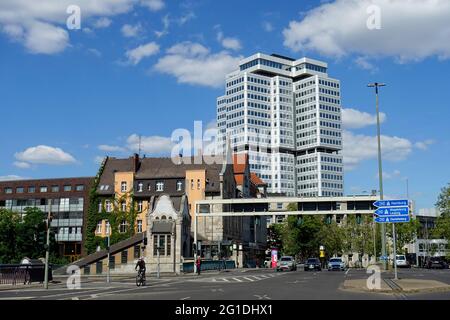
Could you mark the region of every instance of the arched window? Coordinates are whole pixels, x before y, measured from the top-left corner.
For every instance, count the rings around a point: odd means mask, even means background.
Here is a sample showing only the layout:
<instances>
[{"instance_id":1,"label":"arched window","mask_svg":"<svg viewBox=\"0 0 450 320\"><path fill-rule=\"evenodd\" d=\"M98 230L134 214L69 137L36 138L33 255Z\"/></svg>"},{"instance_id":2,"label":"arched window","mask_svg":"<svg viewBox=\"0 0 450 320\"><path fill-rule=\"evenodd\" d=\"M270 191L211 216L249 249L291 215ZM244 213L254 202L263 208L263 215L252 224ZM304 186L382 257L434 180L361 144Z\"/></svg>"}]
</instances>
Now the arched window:
<instances>
[{"instance_id":1,"label":"arched window","mask_svg":"<svg viewBox=\"0 0 450 320\"><path fill-rule=\"evenodd\" d=\"M166 216L164 214L162 217L161 215L161 220L166 220Z\"/></svg>"}]
</instances>

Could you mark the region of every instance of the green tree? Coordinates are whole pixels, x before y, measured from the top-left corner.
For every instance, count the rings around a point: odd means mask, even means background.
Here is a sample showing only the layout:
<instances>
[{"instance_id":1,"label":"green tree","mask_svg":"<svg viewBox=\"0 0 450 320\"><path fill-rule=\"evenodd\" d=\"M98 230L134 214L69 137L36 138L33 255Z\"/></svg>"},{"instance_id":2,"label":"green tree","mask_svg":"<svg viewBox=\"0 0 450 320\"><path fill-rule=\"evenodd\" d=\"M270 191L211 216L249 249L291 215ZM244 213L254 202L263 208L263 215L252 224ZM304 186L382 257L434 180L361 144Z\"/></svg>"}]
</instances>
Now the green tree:
<instances>
[{"instance_id":1,"label":"green tree","mask_svg":"<svg viewBox=\"0 0 450 320\"><path fill-rule=\"evenodd\" d=\"M404 246L414 241L420 228L420 222L416 219L411 219L410 222L404 223L395 223L396 237L396 250L398 254L405 254ZM387 235L392 238L393 237L392 230L392 224L388 224L386 227Z\"/></svg>"},{"instance_id":2,"label":"green tree","mask_svg":"<svg viewBox=\"0 0 450 320\"><path fill-rule=\"evenodd\" d=\"M19 258L17 254L17 242L16 240L17 230L20 220L20 216L16 213L10 210L0 209L0 263L6 264L7 263L16 262Z\"/></svg>"},{"instance_id":3,"label":"green tree","mask_svg":"<svg viewBox=\"0 0 450 320\"><path fill-rule=\"evenodd\" d=\"M288 255L300 256L303 259L313 256L318 256L318 252L320 243L318 236L318 234L322 227L323 222L320 216L306 215L301 217L295 216L289 216L284 226L283 238L283 252Z\"/></svg>"},{"instance_id":4,"label":"green tree","mask_svg":"<svg viewBox=\"0 0 450 320\"><path fill-rule=\"evenodd\" d=\"M318 233L318 237L320 245L324 245L325 249L326 256L330 257L340 255L344 253L345 249L345 231L343 227L338 226L336 222L331 222L331 224L323 224L320 229Z\"/></svg>"},{"instance_id":5,"label":"green tree","mask_svg":"<svg viewBox=\"0 0 450 320\"><path fill-rule=\"evenodd\" d=\"M437 238L441 238L449 240L450 238L450 184L446 187L442 188L436 204L437 209L440 211L441 215L436 221L436 226L433 232L433 236Z\"/></svg>"}]
</instances>

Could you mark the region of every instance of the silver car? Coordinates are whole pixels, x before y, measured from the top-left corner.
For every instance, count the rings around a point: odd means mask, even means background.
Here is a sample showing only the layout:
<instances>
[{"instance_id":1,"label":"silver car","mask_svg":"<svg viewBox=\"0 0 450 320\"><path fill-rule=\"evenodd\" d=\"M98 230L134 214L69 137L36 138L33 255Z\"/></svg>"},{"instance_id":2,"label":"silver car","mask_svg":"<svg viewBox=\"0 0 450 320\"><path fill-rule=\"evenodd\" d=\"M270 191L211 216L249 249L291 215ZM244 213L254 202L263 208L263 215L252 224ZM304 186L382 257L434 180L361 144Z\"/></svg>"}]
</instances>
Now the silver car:
<instances>
[{"instance_id":1,"label":"silver car","mask_svg":"<svg viewBox=\"0 0 450 320\"><path fill-rule=\"evenodd\" d=\"M297 268L295 259L291 256L282 256L278 262L277 265L277 271L281 271L286 270L295 271Z\"/></svg>"}]
</instances>

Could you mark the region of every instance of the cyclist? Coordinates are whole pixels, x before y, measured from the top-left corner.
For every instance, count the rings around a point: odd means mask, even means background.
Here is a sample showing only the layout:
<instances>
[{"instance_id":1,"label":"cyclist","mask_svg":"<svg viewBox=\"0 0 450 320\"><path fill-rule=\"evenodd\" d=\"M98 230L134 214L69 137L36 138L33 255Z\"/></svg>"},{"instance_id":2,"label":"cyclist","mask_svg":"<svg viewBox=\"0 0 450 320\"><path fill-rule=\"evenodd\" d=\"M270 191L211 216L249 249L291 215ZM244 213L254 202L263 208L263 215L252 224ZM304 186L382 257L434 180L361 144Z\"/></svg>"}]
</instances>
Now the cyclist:
<instances>
[{"instance_id":1,"label":"cyclist","mask_svg":"<svg viewBox=\"0 0 450 320\"><path fill-rule=\"evenodd\" d=\"M135 265L135 269L136 271L139 266L139 269L138 274L142 274L142 279L145 279L145 272L146 270L145 261L143 257L140 257L137 262L136 267Z\"/></svg>"}]
</instances>

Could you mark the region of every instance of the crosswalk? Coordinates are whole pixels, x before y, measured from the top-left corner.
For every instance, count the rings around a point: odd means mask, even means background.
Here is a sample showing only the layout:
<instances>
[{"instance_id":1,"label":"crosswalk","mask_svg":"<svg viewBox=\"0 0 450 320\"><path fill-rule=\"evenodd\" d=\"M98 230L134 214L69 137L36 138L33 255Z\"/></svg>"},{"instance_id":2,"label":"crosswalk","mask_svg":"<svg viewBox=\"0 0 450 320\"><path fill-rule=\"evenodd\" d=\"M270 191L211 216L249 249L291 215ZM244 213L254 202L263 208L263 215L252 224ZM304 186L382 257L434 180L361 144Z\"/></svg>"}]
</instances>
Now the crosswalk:
<instances>
[{"instance_id":1,"label":"crosswalk","mask_svg":"<svg viewBox=\"0 0 450 320\"><path fill-rule=\"evenodd\" d=\"M208 277L195 279L189 281L196 282L200 282L223 283L242 283L247 282L245 283L260 281L269 279L280 276L283 274L281 273L272 273L270 274L249 275L241 276L231 276L223 277L219 276L215 277Z\"/></svg>"}]
</instances>

